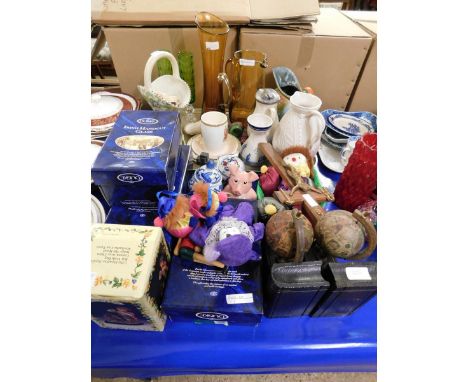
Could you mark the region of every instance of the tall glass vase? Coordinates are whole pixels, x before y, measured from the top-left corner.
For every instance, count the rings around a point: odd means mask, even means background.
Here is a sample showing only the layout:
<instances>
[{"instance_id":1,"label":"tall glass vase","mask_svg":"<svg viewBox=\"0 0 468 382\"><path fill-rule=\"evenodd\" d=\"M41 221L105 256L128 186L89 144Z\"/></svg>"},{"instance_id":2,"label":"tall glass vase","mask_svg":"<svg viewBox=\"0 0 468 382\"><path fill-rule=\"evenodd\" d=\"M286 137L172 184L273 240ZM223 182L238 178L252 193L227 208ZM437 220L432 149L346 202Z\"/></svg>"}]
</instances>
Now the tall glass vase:
<instances>
[{"instance_id":1,"label":"tall glass vase","mask_svg":"<svg viewBox=\"0 0 468 382\"><path fill-rule=\"evenodd\" d=\"M196 16L195 20L198 30L202 55L204 84L203 112L212 111L222 111L223 98L222 85L218 80L218 74L223 72L224 58L227 36L229 31L229 27L227 23L218 17L208 12L199 12Z\"/></svg>"}]
</instances>

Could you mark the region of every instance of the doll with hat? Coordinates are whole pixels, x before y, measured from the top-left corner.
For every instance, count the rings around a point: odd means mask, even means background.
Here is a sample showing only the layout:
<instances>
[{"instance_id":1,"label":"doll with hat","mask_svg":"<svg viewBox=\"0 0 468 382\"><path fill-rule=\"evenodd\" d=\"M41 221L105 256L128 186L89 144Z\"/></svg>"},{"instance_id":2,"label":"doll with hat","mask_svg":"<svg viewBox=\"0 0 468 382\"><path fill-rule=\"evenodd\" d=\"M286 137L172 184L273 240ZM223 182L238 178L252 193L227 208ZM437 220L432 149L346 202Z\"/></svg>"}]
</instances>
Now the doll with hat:
<instances>
[{"instance_id":1,"label":"doll with hat","mask_svg":"<svg viewBox=\"0 0 468 382\"><path fill-rule=\"evenodd\" d=\"M305 183L311 186L314 186L313 179L314 178L313 169L314 161L308 149L304 146L291 146L280 153L284 166L293 178L301 179ZM262 166L261 173L259 181L263 191L266 196L272 196L273 192L281 188L284 189L289 189L282 180L276 169L272 166Z\"/></svg>"}]
</instances>

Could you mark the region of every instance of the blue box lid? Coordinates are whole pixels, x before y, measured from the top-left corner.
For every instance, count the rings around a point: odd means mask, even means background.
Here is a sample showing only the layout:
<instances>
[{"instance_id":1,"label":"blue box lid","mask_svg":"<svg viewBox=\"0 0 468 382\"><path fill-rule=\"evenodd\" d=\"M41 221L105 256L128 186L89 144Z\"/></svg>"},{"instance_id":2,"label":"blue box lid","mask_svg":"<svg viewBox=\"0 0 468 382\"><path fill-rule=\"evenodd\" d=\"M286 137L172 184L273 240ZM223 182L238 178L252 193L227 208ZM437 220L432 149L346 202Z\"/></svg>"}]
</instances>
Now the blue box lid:
<instances>
[{"instance_id":1,"label":"blue box lid","mask_svg":"<svg viewBox=\"0 0 468 382\"><path fill-rule=\"evenodd\" d=\"M112 183L123 184L161 186L165 189L171 189L173 185L174 171L180 140L180 126L179 113L174 111L163 111L140 110L136 111L122 111L93 165L92 170L92 177L97 186Z\"/></svg>"}]
</instances>

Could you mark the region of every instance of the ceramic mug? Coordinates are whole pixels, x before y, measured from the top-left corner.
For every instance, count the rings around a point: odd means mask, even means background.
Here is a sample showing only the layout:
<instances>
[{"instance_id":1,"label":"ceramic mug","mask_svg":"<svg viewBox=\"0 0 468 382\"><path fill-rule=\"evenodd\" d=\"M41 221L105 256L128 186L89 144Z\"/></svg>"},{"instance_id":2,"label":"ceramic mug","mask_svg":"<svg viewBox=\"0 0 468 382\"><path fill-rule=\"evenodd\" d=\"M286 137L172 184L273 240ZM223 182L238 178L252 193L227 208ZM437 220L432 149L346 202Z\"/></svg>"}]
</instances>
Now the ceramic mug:
<instances>
[{"instance_id":1,"label":"ceramic mug","mask_svg":"<svg viewBox=\"0 0 468 382\"><path fill-rule=\"evenodd\" d=\"M222 150L223 143L227 135L228 121L226 115L220 112L216 111L210 111L205 113L201 117L201 133L206 149L210 152L218 152Z\"/></svg>"},{"instance_id":2,"label":"ceramic mug","mask_svg":"<svg viewBox=\"0 0 468 382\"><path fill-rule=\"evenodd\" d=\"M345 146L341 151L341 161L344 167L345 166L346 166L350 157L354 150L356 143L361 137L359 136L351 136L348 140Z\"/></svg>"}]
</instances>

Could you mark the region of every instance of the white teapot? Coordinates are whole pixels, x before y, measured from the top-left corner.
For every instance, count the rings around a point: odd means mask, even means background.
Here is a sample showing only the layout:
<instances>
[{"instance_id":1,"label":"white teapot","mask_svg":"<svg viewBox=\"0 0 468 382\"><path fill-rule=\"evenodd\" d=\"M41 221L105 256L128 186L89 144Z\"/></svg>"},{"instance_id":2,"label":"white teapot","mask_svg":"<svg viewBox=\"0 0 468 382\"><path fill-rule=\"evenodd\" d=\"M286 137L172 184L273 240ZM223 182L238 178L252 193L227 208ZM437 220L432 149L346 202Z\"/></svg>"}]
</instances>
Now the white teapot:
<instances>
[{"instance_id":1,"label":"white teapot","mask_svg":"<svg viewBox=\"0 0 468 382\"><path fill-rule=\"evenodd\" d=\"M312 94L297 91L290 98L290 107L281 120L279 126L274 133L272 143L273 147L276 151L280 152L292 146L304 146L309 149L313 158L317 154L320 144L321 136L325 128L325 120L321 113L318 111L322 104L321 99Z\"/></svg>"}]
</instances>

